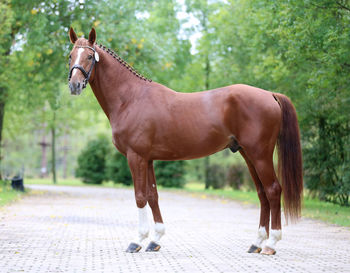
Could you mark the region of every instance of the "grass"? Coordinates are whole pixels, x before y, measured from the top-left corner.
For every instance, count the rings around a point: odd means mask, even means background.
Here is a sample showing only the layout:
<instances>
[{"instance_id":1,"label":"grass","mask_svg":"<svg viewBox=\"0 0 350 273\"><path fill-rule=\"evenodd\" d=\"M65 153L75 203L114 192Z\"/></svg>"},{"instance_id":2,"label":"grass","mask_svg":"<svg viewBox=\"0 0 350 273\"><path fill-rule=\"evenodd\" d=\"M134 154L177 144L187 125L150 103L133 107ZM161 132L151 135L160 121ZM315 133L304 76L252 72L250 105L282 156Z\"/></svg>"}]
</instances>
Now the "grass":
<instances>
[{"instance_id":1,"label":"grass","mask_svg":"<svg viewBox=\"0 0 350 273\"><path fill-rule=\"evenodd\" d=\"M50 185L54 185L52 179L50 178L25 178L24 180L24 184L31 184ZM72 186L84 186L87 184L84 184L81 180L72 178L68 178L70 179L59 179L57 183L57 185Z\"/></svg>"},{"instance_id":2,"label":"grass","mask_svg":"<svg viewBox=\"0 0 350 273\"><path fill-rule=\"evenodd\" d=\"M110 187L121 188L128 187L121 184L115 184L111 181L105 182L102 183L104 184L87 184L83 183L80 179L73 178L63 179L58 179L57 184L54 184L51 178L25 178L24 180L24 184L27 185L35 184L40 185L47 185L68 186L83 186L104 187Z\"/></svg>"},{"instance_id":3,"label":"grass","mask_svg":"<svg viewBox=\"0 0 350 273\"><path fill-rule=\"evenodd\" d=\"M256 192L246 191L241 191L230 189L204 189L204 185L199 183L187 183L184 189L187 193L188 192L195 194L199 194L203 199L207 196L217 197L229 199L239 201L244 203L259 204L259 200L257 196Z\"/></svg>"},{"instance_id":4,"label":"grass","mask_svg":"<svg viewBox=\"0 0 350 273\"><path fill-rule=\"evenodd\" d=\"M305 197L303 203L302 216L305 217L323 221L325 222L342 226L350 227L350 207L342 207L339 205L321 201L307 197ZM172 191L190 193L200 198L216 197L239 201L245 204L252 204L259 205L259 200L256 191L241 191L229 189L221 189L217 190L209 189L208 190L204 189L204 185L199 183L187 183L184 189L165 189ZM78 179L63 179L58 181L57 185L82 186L87 186ZM42 184L51 185L53 184L51 179L25 179L25 184ZM128 188L120 184L115 185L113 182L108 182L101 185L96 185L96 187L107 187ZM18 193L9 193L5 194L11 199L11 194L15 195ZM158 188L162 189L164 188L160 187Z\"/></svg>"},{"instance_id":5,"label":"grass","mask_svg":"<svg viewBox=\"0 0 350 273\"><path fill-rule=\"evenodd\" d=\"M301 214L305 217L320 220L329 223L336 224L342 226L350 227L350 207L342 207L339 205L327 202L323 202L318 200L309 198L304 198L304 206Z\"/></svg>"},{"instance_id":6,"label":"grass","mask_svg":"<svg viewBox=\"0 0 350 273\"><path fill-rule=\"evenodd\" d=\"M6 184L1 181L0 182L0 206L3 206L10 203L10 202L18 200L23 194L23 193L18 191L12 190L11 186L7 182Z\"/></svg>"},{"instance_id":7,"label":"grass","mask_svg":"<svg viewBox=\"0 0 350 273\"><path fill-rule=\"evenodd\" d=\"M302 212L302 216L305 217L323 221L328 223L335 224L341 226L350 227L350 207L343 207L337 204L330 203L307 197L304 197L303 204ZM248 203L253 204L259 205L259 200L256 191L240 191L229 189L223 189L215 190L211 189L205 190L203 184L195 183L189 183L185 186L184 190L191 193L198 194L199 197L204 198L208 196L214 196L239 201L248 204Z\"/></svg>"}]
</instances>

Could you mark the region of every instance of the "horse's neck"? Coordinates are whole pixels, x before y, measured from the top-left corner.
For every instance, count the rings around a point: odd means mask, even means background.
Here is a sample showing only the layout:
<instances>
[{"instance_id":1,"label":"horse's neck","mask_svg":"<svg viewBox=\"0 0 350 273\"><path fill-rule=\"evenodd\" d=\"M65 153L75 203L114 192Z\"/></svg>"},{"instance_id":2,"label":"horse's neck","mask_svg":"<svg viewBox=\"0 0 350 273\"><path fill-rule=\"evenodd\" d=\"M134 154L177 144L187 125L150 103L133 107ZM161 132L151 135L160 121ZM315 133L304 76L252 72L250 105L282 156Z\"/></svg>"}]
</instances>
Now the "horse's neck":
<instances>
[{"instance_id":1,"label":"horse's neck","mask_svg":"<svg viewBox=\"0 0 350 273\"><path fill-rule=\"evenodd\" d=\"M96 63L95 73L92 80L90 83L92 89L100 105L109 119L127 106L131 102L132 102L141 91L146 82L143 80L138 78L109 54L96 46L96 50L100 56L100 62Z\"/></svg>"}]
</instances>

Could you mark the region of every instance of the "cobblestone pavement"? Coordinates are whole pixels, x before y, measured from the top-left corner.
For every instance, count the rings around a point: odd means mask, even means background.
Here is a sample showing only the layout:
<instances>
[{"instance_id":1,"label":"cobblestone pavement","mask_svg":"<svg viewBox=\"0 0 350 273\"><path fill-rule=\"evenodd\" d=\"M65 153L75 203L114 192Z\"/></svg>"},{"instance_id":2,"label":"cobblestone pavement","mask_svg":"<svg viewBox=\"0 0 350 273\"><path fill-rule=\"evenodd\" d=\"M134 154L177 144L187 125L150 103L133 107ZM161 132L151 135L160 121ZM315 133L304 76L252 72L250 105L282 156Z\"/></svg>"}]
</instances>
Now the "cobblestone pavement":
<instances>
[{"instance_id":1,"label":"cobblestone pavement","mask_svg":"<svg viewBox=\"0 0 350 273\"><path fill-rule=\"evenodd\" d=\"M157 253L144 252L144 247L140 253L132 254L124 252L130 241L137 233L137 212L132 190L91 187L37 186L33 185L31 194L20 201L0 209L0 272L223 272L350 272L350 229L329 225L315 221L304 219L297 224L283 227L283 239L277 244L277 253L274 257L246 253L257 232L259 211L257 207L220 199L211 199L204 196L194 196L182 193L160 192L160 204L166 226L166 234L162 240L162 249Z\"/></svg>"}]
</instances>

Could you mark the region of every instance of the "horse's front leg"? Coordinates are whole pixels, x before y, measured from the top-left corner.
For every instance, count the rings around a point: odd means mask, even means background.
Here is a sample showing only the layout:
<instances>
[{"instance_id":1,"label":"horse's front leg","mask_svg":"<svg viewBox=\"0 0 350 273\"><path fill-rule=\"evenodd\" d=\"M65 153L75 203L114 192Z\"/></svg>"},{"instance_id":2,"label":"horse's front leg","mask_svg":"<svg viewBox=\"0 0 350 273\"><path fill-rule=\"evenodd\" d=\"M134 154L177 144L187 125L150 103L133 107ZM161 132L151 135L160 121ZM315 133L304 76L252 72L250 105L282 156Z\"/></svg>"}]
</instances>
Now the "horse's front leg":
<instances>
[{"instance_id":1,"label":"horse's front leg","mask_svg":"<svg viewBox=\"0 0 350 273\"><path fill-rule=\"evenodd\" d=\"M158 201L158 195L155 176L154 172L153 161L150 161L148 165L148 178L147 185L148 183L147 192L147 199L150 206L151 207L155 225L154 228L154 235L153 239L149 244L146 250L147 251L158 251L160 248L160 240L162 236L163 236L165 232L165 228L160 211Z\"/></svg>"},{"instance_id":2,"label":"horse's front leg","mask_svg":"<svg viewBox=\"0 0 350 273\"><path fill-rule=\"evenodd\" d=\"M147 216L147 210L146 206L147 202L147 179L148 165L148 161L143 158L137 154L133 152L129 152L127 155L127 159L134 183L135 197L139 215L138 238L132 241L126 251L130 253L136 253L142 248L141 244L143 240L147 238L149 233L149 226Z\"/></svg>"}]
</instances>

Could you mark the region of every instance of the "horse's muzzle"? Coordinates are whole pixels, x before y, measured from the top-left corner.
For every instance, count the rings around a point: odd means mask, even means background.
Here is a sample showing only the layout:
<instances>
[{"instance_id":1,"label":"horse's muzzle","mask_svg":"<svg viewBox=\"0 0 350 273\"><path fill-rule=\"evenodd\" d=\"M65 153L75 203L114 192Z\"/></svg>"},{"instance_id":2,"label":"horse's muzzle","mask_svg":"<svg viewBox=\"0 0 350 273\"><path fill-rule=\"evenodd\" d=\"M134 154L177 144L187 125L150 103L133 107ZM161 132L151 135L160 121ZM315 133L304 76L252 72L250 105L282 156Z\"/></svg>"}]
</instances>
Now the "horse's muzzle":
<instances>
[{"instance_id":1,"label":"horse's muzzle","mask_svg":"<svg viewBox=\"0 0 350 273\"><path fill-rule=\"evenodd\" d=\"M71 91L71 95L80 95L84 86L84 84L79 82L69 82L69 87Z\"/></svg>"}]
</instances>

